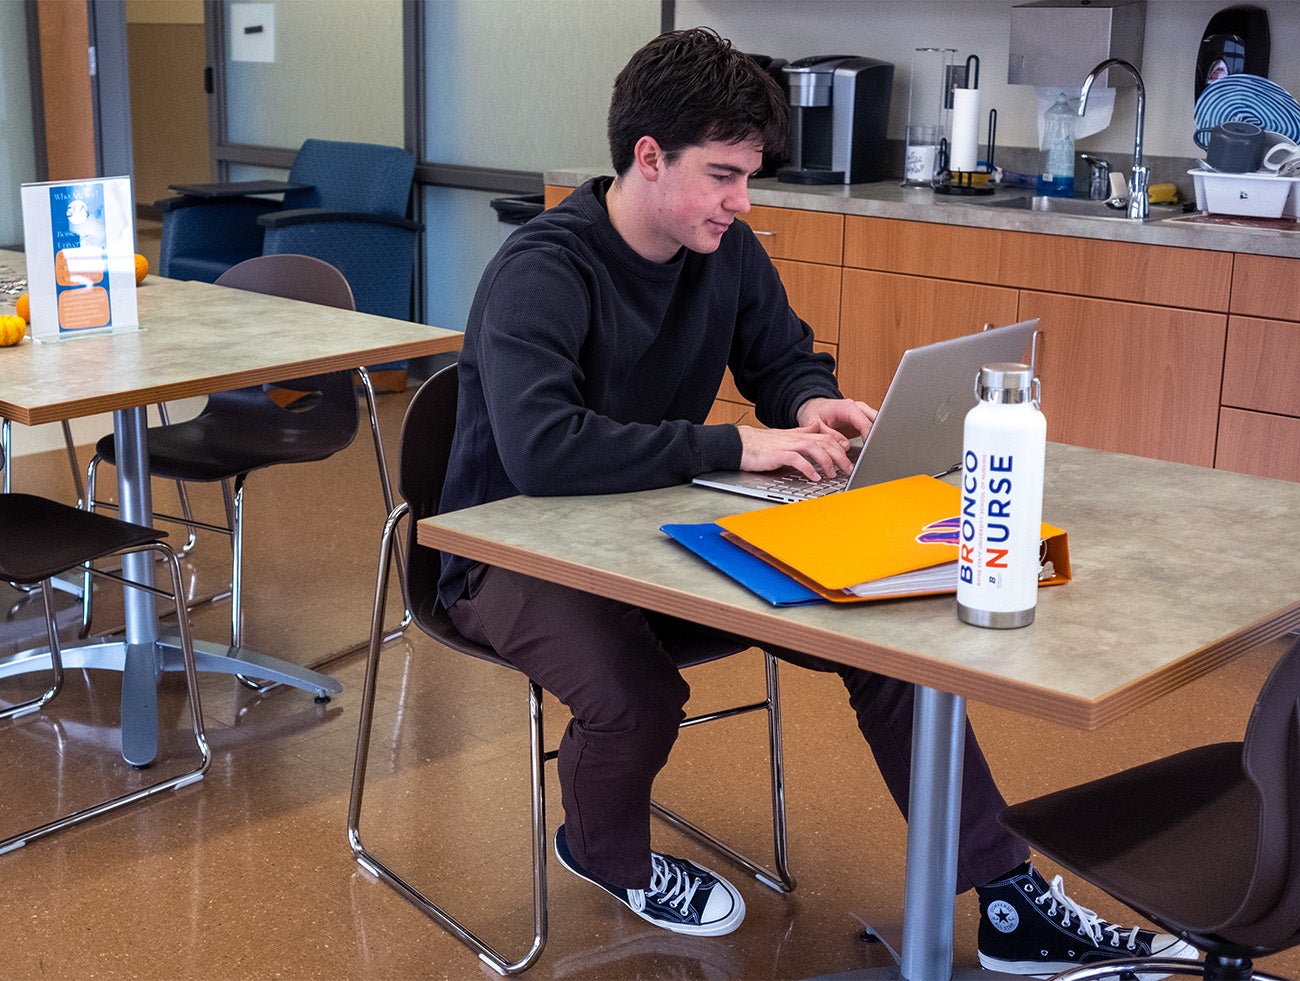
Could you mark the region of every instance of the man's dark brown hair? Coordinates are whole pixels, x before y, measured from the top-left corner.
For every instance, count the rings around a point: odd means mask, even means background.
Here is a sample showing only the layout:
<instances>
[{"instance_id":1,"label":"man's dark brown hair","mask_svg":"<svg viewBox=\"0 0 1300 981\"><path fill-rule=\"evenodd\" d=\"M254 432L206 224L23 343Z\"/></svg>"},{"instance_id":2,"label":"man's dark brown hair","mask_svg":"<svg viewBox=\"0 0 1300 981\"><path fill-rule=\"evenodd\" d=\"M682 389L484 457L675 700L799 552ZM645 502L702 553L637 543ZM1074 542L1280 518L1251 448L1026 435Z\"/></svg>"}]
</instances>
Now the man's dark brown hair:
<instances>
[{"instance_id":1,"label":"man's dark brown hair","mask_svg":"<svg viewBox=\"0 0 1300 981\"><path fill-rule=\"evenodd\" d=\"M708 28L697 28L661 34L638 51L616 78L608 118L608 135L615 174L622 175L632 165L635 143L645 135L655 139L671 161L683 149L713 141L726 143L761 142L764 154L785 154L789 115L787 96L759 64Z\"/></svg>"}]
</instances>

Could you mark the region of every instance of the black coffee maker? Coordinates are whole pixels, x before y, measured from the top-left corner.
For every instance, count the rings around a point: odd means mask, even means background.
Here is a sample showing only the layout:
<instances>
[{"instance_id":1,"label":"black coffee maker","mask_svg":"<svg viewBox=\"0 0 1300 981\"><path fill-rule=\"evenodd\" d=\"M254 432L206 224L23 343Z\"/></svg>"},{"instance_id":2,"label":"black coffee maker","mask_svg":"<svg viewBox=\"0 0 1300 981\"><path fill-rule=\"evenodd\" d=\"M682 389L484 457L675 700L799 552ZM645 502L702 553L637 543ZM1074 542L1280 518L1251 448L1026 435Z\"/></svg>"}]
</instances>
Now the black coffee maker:
<instances>
[{"instance_id":1,"label":"black coffee maker","mask_svg":"<svg viewBox=\"0 0 1300 981\"><path fill-rule=\"evenodd\" d=\"M777 172L778 181L802 184L851 184L878 181L886 176L886 133L894 69L893 64L865 57L843 56L812 56L795 61L782 67L788 84L791 113L790 164Z\"/></svg>"}]
</instances>

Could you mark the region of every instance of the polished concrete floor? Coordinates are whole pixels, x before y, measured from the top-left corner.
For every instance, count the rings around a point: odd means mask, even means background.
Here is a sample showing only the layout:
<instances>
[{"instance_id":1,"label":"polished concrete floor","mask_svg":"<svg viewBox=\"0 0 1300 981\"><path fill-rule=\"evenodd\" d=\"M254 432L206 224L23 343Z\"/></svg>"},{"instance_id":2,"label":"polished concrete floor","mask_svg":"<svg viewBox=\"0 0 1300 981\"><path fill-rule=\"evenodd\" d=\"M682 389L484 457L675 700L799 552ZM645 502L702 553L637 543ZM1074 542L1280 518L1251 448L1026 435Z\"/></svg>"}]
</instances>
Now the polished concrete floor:
<instances>
[{"instance_id":1,"label":"polished concrete floor","mask_svg":"<svg viewBox=\"0 0 1300 981\"><path fill-rule=\"evenodd\" d=\"M365 658L351 656L330 668L345 690L325 705L294 689L257 695L225 676L204 675L201 686L214 762L205 780L0 856L5 886L0 893L0 979L482 978L492 976L467 950L353 862L344 833ZM902 903L904 824L884 790L834 679L787 667L783 672L792 866L800 884L789 897L740 879L749 915L739 931L719 939L683 938L653 929L551 861L550 942L533 978L796 978L889 964L887 949L857 939L864 921L896 938ZM530 940L527 879L526 698L521 678L448 651L412 631L384 648L363 833L368 846L512 953ZM363 636L367 629L383 512L369 439L364 432L349 450L329 461L257 473L247 484L247 646L304 664ZM1203 742L1239 738L1257 689L1283 645L1276 641L1098 732L1083 733L975 704L969 710L1006 797L1016 800ZM0 727L0 837L139 778L118 756L118 677L106 671L76 671L53 707ZM685 732L661 782L662 796L760 855L767 847L763 723L750 716ZM761 659L747 653L693 674L694 701L700 708L760 692ZM14 487L69 499L72 483L59 455L18 458ZM180 678L164 678L163 718L170 731L156 770L186 763ZM187 562L195 594L221 586L229 553L225 541L208 535ZM29 602L0 624L0 651L19 649L39 630ZM975 965L976 903L959 897L956 942L959 965ZM228 628L227 604L195 611L198 635L220 641ZM1116 921L1131 915L1097 891L1076 882L1071 894ZM711 863L701 849L657 823L657 847ZM406 396L381 396L386 438L395 441ZM0 698L14 701L44 684L37 677L0 683ZM1300 951L1262 962L1277 973L1300 977ZM119 615L108 587L97 610L97 627L110 627ZM551 769L548 819L552 829L561 815ZM548 729L563 725L563 709L548 702ZM220 498L202 487L198 503L210 514Z\"/></svg>"}]
</instances>

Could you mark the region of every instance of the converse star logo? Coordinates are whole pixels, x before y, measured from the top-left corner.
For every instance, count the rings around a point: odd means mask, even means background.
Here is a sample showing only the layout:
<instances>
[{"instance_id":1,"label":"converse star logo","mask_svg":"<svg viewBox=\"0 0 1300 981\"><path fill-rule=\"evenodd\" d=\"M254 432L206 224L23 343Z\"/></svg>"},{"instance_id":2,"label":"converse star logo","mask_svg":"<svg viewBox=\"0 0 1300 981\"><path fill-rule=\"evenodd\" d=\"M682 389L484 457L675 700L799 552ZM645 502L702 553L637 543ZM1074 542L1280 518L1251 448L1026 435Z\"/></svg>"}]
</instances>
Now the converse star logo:
<instances>
[{"instance_id":1,"label":"converse star logo","mask_svg":"<svg viewBox=\"0 0 1300 981\"><path fill-rule=\"evenodd\" d=\"M1017 911L1011 904L1001 900L996 900L989 905L987 912L987 917L990 923L999 931L1005 934L1013 932L1018 927L1019 919Z\"/></svg>"}]
</instances>

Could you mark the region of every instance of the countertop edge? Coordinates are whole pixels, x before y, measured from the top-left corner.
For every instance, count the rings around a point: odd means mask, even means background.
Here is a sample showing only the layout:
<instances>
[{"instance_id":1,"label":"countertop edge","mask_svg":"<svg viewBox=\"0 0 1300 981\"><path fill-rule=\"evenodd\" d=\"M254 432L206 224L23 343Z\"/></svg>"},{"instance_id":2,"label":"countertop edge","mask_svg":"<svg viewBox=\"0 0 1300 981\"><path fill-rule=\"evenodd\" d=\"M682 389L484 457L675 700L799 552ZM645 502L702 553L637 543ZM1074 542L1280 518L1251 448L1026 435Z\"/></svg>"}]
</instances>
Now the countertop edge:
<instances>
[{"instance_id":1,"label":"countertop edge","mask_svg":"<svg viewBox=\"0 0 1300 981\"><path fill-rule=\"evenodd\" d=\"M1169 220L1183 215L1172 210L1167 218L1142 222L999 210L957 198L941 196L926 188L901 187L895 180L853 185L796 186L780 183L771 177L751 181L750 200L754 205L952 225L1225 252L1300 258L1300 226L1296 232L1223 226L1190 225ZM572 188L605 170L552 170L544 173L544 184ZM998 197L1029 196L1028 189L998 190Z\"/></svg>"}]
</instances>

